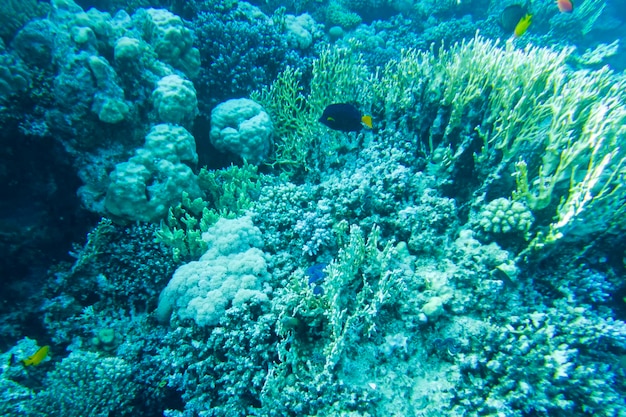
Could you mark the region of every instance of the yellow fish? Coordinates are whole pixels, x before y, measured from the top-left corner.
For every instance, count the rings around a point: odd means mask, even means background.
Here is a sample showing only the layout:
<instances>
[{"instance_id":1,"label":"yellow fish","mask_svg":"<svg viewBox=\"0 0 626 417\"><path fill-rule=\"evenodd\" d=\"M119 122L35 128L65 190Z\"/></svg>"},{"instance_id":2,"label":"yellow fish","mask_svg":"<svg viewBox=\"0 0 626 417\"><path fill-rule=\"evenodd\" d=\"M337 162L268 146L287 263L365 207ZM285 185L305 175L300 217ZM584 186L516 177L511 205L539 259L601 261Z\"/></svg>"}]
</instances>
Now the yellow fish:
<instances>
[{"instance_id":1,"label":"yellow fish","mask_svg":"<svg viewBox=\"0 0 626 417\"><path fill-rule=\"evenodd\" d=\"M514 31L514 35L516 38L521 36L525 33L532 22L532 15L528 14L527 14L523 17L522 17L515 27Z\"/></svg>"},{"instance_id":2,"label":"yellow fish","mask_svg":"<svg viewBox=\"0 0 626 417\"><path fill-rule=\"evenodd\" d=\"M46 345L37 350L34 354L25 359L22 360L24 366L37 365L41 363L48 355L50 347Z\"/></svg>"}]
</instances>

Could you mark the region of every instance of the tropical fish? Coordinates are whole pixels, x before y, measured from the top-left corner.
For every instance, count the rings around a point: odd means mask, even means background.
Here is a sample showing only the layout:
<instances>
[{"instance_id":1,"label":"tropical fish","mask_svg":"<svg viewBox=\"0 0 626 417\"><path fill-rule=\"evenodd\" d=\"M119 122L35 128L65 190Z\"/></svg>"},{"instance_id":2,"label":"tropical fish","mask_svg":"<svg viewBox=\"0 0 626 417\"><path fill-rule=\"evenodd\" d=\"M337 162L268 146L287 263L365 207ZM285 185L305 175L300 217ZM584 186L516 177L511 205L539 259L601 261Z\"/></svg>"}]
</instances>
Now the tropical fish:
<instances>
[{"instance_id":1,"label":"tropical fish","mask_svg":"<svg viewBox=\"0 0 626 417\"><path fill-rule=\"evenodd\" d=\"M523 35L525 33L532 22L532 15L528 14L526 14L518 23L515 27L514 31L514 35L515 37L519 37Z\"/></svg>"},{"instance_id":2,"label":"tropical fish","mask_svg":"<svg viewBox=\"0 0 626 417\"><path fill-rule=\"evenodd\" d=\"M372 129L372 116L362 116L361 112L355 107L353 105L346 103L338 103L327 106L319 120L323 124L332 129L347 132L357 132L361 130L364 125Z\"/></svg>"},{"instance_id":3,"label":"tropical fish","mask_svg":"<svg viewBox=\"0 0 626 417\"><path fill-rule=\"evenodd\" d=\"M39 365L48 355L50 347L46 345L37 350L34 354L25 359L22 360L24 366Z\"/></svg>"},{"instance_id":4,"label":"tropical fish","mask_svg":"<svg viewBox=\"0 0 626 417\"><path fill-rule=\"evenodd\" d=\"M565 13L571 13L573 10L573 2L570 0L557 0L556 3L558 8L560 12Z\"/></svg>"},{"instance_id":5,"label":"tropical fish","mask_svg":"<svg viewBox=\"0 0 626 417\"><path fill-rule=\"evenodd\" d=\"M512 4L503 9L500 15L499 24L505 31L512 34L520 20L527 14L526 8L521 5L517 4Z\"/></svg>"},{"instance_id":6,"label":"tropical fish","mask_svg":"<svg viewBox=\"0 0 626 417\"><path fill-rule=\"evenodd\" d=\"M328 264L321 263L313 265L306 270L306 274L308 278L308 284L313 287L313 293L316 295L323 295L324 291L322 285L322 283L325 278L324 270Z\"/></svg>"},{"instance_id":7,"label":"tropical fish","mask_svg":"<svg viewBox=\"0 0 626 417\"><path fill-rule=\"evenodd\" d=\"M321 263L310 266L306 271L306 274L308 278L308 283L311 284L315 283L319 281L323 281L325 277L324 270L328 264Z\"/></svg>"}]
</instances>

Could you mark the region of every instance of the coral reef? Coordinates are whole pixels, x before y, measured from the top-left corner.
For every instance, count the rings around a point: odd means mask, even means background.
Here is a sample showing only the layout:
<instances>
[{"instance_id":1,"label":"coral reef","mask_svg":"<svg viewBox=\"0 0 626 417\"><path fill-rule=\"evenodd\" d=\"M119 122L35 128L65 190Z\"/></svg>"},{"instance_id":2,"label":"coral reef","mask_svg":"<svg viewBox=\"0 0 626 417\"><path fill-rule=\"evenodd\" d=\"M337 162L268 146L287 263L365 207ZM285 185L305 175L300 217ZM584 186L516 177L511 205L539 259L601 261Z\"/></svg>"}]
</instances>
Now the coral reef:
<instances>
[{"instance_id":1,"label":"coral reef","mask_svg":"<svg viewBox=\"0 0 626 417\"><path fill-rule=\"evenodd\" d=\"M261 185L265 181L265 177L257 173L257 166L245 164L241 167L232 165L224 169L213 171L201 169L198 175L198 182L202 195L192 200L187 192L182 192L182 203L170 207L167 218L161 224L158 239L171 247L174 260L194 260L200 258L207 248L202 236L219 218L233 218L243 215L259 197Z\"/></svg>"},{"instance_id":2,"label":"coral reef","mask_svg":"<svg viewBox=\"0 0 626 417\"><path fill-rule=\"evenodd\" d=\"M266 16L257 8L245 2L232 2L226 1L208 5L194 18L195 32L201 56L202 67L196 85L203 99L200 104L201 111L208 115L215 105L231 98L246 97L252 92L272 82L278 74L288 66L301 67L303 63L300 57L299 49L290 46L290 38L295 40L293 25L288 23L284 15ZM319 36L315 29L311 35L311 44ZM284 29L291 35L287 37L283 36ZM296 45L302 46L296 39Z\"/></svg>"},{"instance_id":3,"label":"coral reef","mask_svg":"<svg viewBox=\"0 0 626 417\"><path fill-rule=\"evenodd\" d=\"M626 414L625 234L626 118L626 77L605 64L620 55L622 36L609 37L625 20L612 1L586 0L565 14L555 4L528 4L534 21L525 34L513 38L498 23L501 11L516 2L472 1L304 0L284 2L130 0L6 3L14 19L0 29L1 184L7 198L0 205L3 298L0 307L0 414L10 416L378 416L489 415L620 416ZM318 120L328 105L348 103L373 121L352 132L334 131ZM72 244L83 232L90 225L85 242Z\"/></svg>"},{"instance_id":4,"label":"coral reef","mask_svg":"<svg viewBox=\"0 0 626 417\"><path fill-rule=\"evenodd\" d=\"M44 383L47 388L37 393L33 401L33 408L30 415L37 416L47 416L53 414L60 414L70 416L82 416L86 415L103 416L112 414L125 415L132 415L132 405L137 388L133 380L133 368L121 358L113 357L103 357L97 353L87 352L73 352L65 358L48 374Z\"/></svg>"},{"instance_id":5,"label":"coral reef","mask_svg":"<svg viewBox=\"0 0 626 417\"><path fill-rule=\"evenodd\" d=\"M495 326L488 330L482 343L490 346L488 354L481 358L469 355L461 359L459 364L464 375L476 391L467 389L459 392L459 409L474 410L478 413L501 413L516 415L522 410L526 413L547 413L553 415L578 415L593 413L619 414L624 410L619 399L621 395L618 380L623 379L623 370L607 364L607 358L603 355L616 355L626 348L624 323L597 316L581 307L576 308L557 303L555 307L542 311L529 312L525 315L513 317L505 326ZM482 373L484 377L473 378Z\"/></svg>"}]
</instances>

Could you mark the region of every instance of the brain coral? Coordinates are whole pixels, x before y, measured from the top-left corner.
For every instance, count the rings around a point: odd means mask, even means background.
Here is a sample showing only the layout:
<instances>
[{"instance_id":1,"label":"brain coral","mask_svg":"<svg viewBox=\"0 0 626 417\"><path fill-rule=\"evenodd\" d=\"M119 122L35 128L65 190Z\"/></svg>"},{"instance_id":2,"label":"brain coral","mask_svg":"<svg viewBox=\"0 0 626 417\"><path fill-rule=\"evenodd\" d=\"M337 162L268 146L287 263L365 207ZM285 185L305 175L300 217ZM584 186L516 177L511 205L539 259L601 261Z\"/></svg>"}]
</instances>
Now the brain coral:
<instances>
[{"instance_id":1,"label":"brain coral","mask_svg":"<svg viewBox=\"0 0 626 417\"><path fill-rule=\"evenodd\" d=\"M249 99L232 99L218 105L211 113L211 127L210 138L211 142L217 149L235 154L252 164L257 164L263 161L268 154L271 147L274 130L270 117L261 105Z\"/></svg>"}]
</instances>

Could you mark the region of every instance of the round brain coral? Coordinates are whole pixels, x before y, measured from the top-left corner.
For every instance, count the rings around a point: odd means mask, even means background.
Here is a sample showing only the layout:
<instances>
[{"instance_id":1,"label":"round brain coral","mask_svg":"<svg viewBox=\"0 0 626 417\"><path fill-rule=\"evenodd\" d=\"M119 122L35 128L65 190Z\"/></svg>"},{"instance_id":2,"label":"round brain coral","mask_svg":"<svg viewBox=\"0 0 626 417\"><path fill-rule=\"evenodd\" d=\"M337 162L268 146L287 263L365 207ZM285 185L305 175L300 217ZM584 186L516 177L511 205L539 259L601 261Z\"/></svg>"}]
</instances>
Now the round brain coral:
<instances>
[{"instance_id":1,"label":"round brain coral","mask_svg":"<svg viewBox=\"0 0 626 417\"><path fill-rule=\"evenodd\" d=\"M232 99L218 105L211 113L211 124L210 139L212 144L221 151L230 152L241 157L251 164L257 164L263 161L268 154L271 147L274 130L270 117L261 105L249 99Z\"/></svg>"},{"instance_id":2,"label":"round brain coral","mask_svg":"<svg viewBox=\"0 0 626 417\"><path fill-rule=\"evenodd\" d=\"M193 121L198 112L196 91L192 83L177 75L169 75L160 79L157 84L157 87L152 94L155 109L160 122L187 125Z\"/></svg>"}]
</instances>

